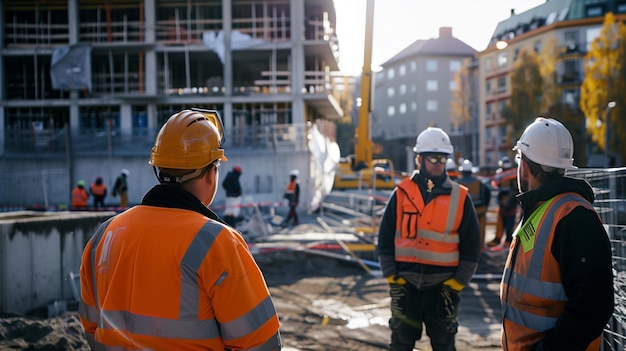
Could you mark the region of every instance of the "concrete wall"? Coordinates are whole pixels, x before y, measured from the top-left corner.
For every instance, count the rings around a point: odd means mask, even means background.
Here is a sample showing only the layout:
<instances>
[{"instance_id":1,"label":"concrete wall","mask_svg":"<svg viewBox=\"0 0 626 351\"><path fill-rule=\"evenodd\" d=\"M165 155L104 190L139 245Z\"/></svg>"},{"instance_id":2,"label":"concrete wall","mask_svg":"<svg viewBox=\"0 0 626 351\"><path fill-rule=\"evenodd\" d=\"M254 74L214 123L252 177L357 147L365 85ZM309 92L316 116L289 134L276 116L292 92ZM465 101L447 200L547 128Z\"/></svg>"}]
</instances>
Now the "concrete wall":
<instances>
[{"instance_id":1,"label":"concrete wall","mask_svg":"<svg viewBox=\"0 0 626 351\"><path fill-rule=\"evenodd\" d=\"M78 273L83 249L88 240L99 224L114 215L116 212L56 212L50 213L21 211L0 213L0 310L18 313L25 313L39 307L45 306L56 300L73 300L73 295L70 280L70 272Z\"/></svg>"}]
</instances>

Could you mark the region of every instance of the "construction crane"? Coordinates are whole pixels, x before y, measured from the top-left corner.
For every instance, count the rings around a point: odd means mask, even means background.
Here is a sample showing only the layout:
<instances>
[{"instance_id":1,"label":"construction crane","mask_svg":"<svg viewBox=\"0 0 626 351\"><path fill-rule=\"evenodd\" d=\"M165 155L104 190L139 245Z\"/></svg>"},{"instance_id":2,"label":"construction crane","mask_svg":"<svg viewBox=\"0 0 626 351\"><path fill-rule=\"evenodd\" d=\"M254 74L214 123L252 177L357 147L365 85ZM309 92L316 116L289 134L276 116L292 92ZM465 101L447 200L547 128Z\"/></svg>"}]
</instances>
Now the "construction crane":
<instances>
[{"instance_id":1,"label":"construction crane","mask_svg":"<svg viewBox=\"0 0 626 351\"><path fill-rule=\"evenodd\" d=\"M379 189L393 189L395 185L393 162L389 159L373 159L373 143L370 136L370 121L373 90L372 68L373 29L374 11L374 0L367 0L366 9L365 34L364 57L361 79L360 92L360 103L358 113L358 123L356 131L355 153L340 160L335 177L334 189L354 189L364 187L369 187Z\"/></svg>"}]
</instances>

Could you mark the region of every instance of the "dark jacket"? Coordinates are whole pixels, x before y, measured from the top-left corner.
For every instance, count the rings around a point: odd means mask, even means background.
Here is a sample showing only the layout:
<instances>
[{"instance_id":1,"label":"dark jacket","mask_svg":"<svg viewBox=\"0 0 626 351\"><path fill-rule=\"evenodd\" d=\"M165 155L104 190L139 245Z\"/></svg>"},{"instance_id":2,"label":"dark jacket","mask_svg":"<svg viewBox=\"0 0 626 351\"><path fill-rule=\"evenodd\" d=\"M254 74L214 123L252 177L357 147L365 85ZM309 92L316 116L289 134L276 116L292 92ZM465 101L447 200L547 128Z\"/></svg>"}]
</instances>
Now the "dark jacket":
<instances>
[{"instance_id":1,"label":"dark jacket","mask_svg":"<svg viewBox=\"0 0 626 351\"><path fill-rule=\"evenodd\" d=\"M462 284L467 284L475 272L479 261L480 253L480 231L478 221L470 195L468 194L464 203L463 216L458 231L460 239L459 246L459 267L446 267L415 263L395 262L395 247L394 243L396 226L396 194L395 189L389 200L380 224L378 243L378 251L381 268L385 277L397 274L405 278L419 288L426 288L440 283L453 277ZM451 180L446 177L442 184L433 188L431 193L427 193L427 180L415 172L411 179L418 184L425 204L437 196L451 193Z\"/></svg>"},{"instance_id":2,"label":"dark jacket","mask_svg":"<svg viewBox=\"0 0 626 351\"><path fill-rule=\"evenodd\" d=\"M563 313L559 318L554 328L548 330L545 337L538 346L546 350L582 350L600 334L613 313L614 299L611 245L603 225L596 212L582 207L577 207L557 224L554 235L554 240L550 251L559 265L564 289L568 299ZM584 180L564 177L549 181L538 188L518 195L523 211L523 223L527 220L535 209L542 203L559 194L570 192L579 194L591 203L595 200L591 186ZM516 252L512 252L510 258L515 265Z\"/></svg>"},{"instance_id":3,"label":"dark jacket","mask_svg":"<svg viewBox=\"0 0 626 351\"><path fill-rule=\"evenodd\" d=\"M226 192L226 197L237 197L242 195L242 189L239 180L240 174L235 171L231 171L227 173L222 185Z\"/></svg>"}]
</instances>

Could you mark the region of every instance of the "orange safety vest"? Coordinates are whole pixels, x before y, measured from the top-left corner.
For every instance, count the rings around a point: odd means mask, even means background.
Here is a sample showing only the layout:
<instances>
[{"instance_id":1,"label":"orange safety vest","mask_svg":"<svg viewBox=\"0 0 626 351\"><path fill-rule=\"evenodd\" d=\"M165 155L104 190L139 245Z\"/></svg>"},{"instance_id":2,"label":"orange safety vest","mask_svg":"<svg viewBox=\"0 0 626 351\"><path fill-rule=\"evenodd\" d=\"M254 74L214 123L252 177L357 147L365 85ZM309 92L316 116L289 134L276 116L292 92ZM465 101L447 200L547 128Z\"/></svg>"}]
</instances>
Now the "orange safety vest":
<instances>
[{"instance_id":1,"label":"orange safety vest","mask_svg":"<svg viewBox=\"0 0 626 351\"><path fill-rule=\"evenodd\" d=\"M286 189L286 193L289 194L295 195L296 183L298 182L294 180L289 182Z\"/></svg>"},{"instance_id":2,"label":"orange safety vest","mask_svg":"<svg viewBox=\"0 0 626 351\"><path fill-rule=\"evenodd\" d=\"M89 195L87 191L83 188L75 187L72 191L72 207L85 207L87 206L87 202Z\"/></svg>"},{"instance_id":3,"label":"orange safety vest","mask_svg":"<svg viewBox=\"0 0 626 351\"><path fill-rule=\"evenodd\" d=\"M495 176L492 181L492 186L497 189L510 189L512 188L517 189L517 168L511 168Z\"/></svg>"},{"instance_id":4,"label":"orange safety vest","mask_svg":"<svg viewBox=\"0 0 626 351\"><path fill-rule=\"evenodd\" d=\"M106 186L104 183L99 185L95 183L92 183L91 187L91 191L94 196L101 196L105 194Z\"/></svg>"},{"instance_id":5,"label":"orange safety vest","mask_svg":"<svg viewBox=\"0 0 626 351\"><path fill-rule=\"evenodd\" d=\"M576 193L566 193L558 195L542 204L523 225L518 226L515 232L511 252L517 252L514 266L512 266L512 255L507 258L500 293L503 309L502 347L506 351L531 351L544 336L546 331L554 327L558 319L562 314L568 299L563 288L559 264L554 258L551 252L555 229L561 219L578 206L593 210L593 206ZM588 350L600 350L600 336L589 345Z\"/></svg>"},{"instance_id":6,"label":"orange safety vest","mask_svg":"<svg viewBox=\"0 0 626 351\"><path fill-rule=\"evenodd\" d=\"M452 186L451 194L444 194L436 196L432 201L425 205L418 185L409 178L405 179L397 185L396 196L396 208L395 257L396 261L417 263L441 266L459 266L459 238L458 231L463 215L464 202L468 192L466 187L454 182L450 182Z\"/></svg>"},{"instance_id":7,"label":"orange safety vest","mask_svg":"<svg viewBox=\"0 0 626 351\"><path fill-rule=\"evenodd\" d=\"M140 349L195 350L253 349L266 350L280 350L279 320L263 276L255 262L243 238L235 231L198 213L186 210L138 205L109 220L99 227L85 247L80 270L81 291L80 318L87 334L95 343L98 350Z\"/></svg>"}]
</instances>

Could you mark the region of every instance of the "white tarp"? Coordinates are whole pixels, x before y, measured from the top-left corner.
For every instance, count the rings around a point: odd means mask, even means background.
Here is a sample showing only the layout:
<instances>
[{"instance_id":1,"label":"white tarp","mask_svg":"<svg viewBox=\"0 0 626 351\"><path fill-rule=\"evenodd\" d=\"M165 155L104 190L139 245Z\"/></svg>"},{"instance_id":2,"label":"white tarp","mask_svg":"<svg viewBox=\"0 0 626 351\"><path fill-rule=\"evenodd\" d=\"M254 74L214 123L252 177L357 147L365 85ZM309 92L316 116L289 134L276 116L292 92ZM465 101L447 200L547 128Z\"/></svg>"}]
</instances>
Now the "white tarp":
<instances>
[{"instance_id":1,"label":"white tarp","mask_svg":"<svg viewBox=\"0 0 626 351\"><path fill-rule=\"evenodd\" d=\"M50 73L53 89L62 90L81 90L85 89L92 91L91 54L91 47L83 44L76 44L76 45L61 47L54 50L51 60L51 68Z\"/></svg>"},{"instance_id":2,"label":"white tarp","mask_svg":"<svg viewBox=\"0 0 626 351\"><path fill-rule=\"evenodd\" d=\"M224 63L225 47L225 40L223 31L215 32L213 31L203 32L203 43L218 55L222 63ZM231 33L230 44L233 51L245 49L257 46L266 42L263 40L254 38L249 35L241 33L240 31L234 30Z\"/></svg>"}]
</instances>

